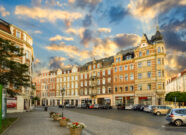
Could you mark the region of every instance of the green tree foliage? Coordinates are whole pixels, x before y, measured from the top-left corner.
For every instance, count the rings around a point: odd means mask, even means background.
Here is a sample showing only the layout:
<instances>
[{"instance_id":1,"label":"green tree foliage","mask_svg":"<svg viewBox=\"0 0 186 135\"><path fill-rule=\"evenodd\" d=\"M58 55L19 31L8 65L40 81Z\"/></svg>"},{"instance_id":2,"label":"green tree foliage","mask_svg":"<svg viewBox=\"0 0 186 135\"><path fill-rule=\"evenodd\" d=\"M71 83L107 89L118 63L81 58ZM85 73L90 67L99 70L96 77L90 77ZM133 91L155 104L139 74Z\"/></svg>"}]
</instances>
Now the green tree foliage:
<instances>
[{"instance_id":1,"label":"green tree foliage","mask_svg":"<svg viewBox=\"0 0 186 135\"><path fill-rule=\"evenodd\" d=\"M176 98L176 102L186 102L186 92L171 92L167 94L165 98L166 101L170 101L175 102L175 96Z\"/></svg>"},{"instance_id":2,"label":"green tree foliage","mask_svg":"<svg viewBox=\"0 0 186 135\"><path fill-rule=\"evenodd\" d=\"M29 66L25 64L15 61L15 58L18 59L24 56L23 51L23 49L18 47L12 42L11 41L0 38L0 84L1 84L6 88L7 85L11 85L14 86L15 89L19 89L22 87L31 87L30 81L30 77L28 73L29 69ZM11 96L15 95L15 92L13 90L8 87L7 90L7 91Z\"/></svg>"}]
</instances>

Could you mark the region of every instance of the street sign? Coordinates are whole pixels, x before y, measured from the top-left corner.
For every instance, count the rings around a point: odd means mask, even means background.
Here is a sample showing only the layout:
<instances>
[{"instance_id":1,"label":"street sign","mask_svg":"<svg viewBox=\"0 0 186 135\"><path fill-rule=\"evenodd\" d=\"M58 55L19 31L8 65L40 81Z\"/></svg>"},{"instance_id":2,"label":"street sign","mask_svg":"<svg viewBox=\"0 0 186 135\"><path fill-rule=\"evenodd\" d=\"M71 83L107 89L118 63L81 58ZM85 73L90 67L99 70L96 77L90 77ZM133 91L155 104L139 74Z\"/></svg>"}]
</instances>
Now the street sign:
<instances>
[{"instance_id":1,"label":"street sign","mask_svg":"<svg viewBox=\"0 0 186 135\"><path fill-rule=\"evenodd\" d=\"M2 85L0 85L0 130L2 127Z\"/></svg>"}]
</instances>

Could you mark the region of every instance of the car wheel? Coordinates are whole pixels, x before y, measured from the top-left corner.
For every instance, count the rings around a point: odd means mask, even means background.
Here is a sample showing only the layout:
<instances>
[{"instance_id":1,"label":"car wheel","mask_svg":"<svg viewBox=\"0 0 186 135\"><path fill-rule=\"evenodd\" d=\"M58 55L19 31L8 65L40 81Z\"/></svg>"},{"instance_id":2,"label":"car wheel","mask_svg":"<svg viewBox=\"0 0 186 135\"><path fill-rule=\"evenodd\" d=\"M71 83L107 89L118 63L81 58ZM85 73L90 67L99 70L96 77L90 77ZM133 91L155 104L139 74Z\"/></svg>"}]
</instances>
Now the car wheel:
<instances>
[{"instance_id":1,"label":"car wheel","mask_svg":"<svg viewBox=\"0 0 186 135\"><path fill-rule=\"evenodd\" d=\"M175 120L174 124L177 126L181 126L183 122L180 120Z\"/></svg>"},{"instance_id":2,"label":"car wheel","mask_svg":"<svg viewBox=\"0 0 186 135\"><path fill-rule=\"evenodd\" d=\"M159 116L161 115L161 112L156 112L156 115Z\"/></svg>"}]
</instances>

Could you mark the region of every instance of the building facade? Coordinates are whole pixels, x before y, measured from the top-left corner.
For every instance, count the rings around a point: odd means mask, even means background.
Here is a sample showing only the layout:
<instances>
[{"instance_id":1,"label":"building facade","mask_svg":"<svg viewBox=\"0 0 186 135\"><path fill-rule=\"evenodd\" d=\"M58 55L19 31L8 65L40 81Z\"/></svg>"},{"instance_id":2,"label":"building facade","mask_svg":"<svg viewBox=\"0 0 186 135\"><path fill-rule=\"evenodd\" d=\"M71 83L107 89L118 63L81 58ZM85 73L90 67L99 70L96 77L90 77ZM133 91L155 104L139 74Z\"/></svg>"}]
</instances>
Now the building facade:
<instances>
[{"instance_id":1,"label":"building facade","mask_svg":"<svg viewBox=\"0 0 186 135\"><path fill-rule=\"evenodd\" d=\"M166 81L166 93L178 91L182 92L186 92L186 69L177 75L171 78Z\"/></svg>"},{"instance_id":2,"label":"building facade","mask_svg":"<svg viewBox=\"0 0 186 135\"><path fill-rule=\"evenodd\" d=\"M32 81L32 64L34 57L33 48L33 44L32 37L23 30L14 25L9 23L5 21L0 19L0 38L2 38L10 41L14 43L16 47L21 48L23 49L23 53L26 55L19 58L13 58L13 60L29 66L29 70L28 74L31 78L30 81ZM23 111L29 109L31 105L31 98L32 91L31 87L29 88L19 88L19 90L14 86L9 85L8 87L12 87L11 88L19 91L20 95L18 96L17 97L17 106L16 110L19 111Z\"/></svg>"},{"instance_id":3,"label":"building facade","mask_svg":"<svg viewBox=\"0 0 186 135\"><path fill-rule=\"evenodd\" d=\"M58 69L57 74L57 95L56 93L57 102L58 106L60 104L62 104L62 94L61 90L63 89L65 90L64 97L64 104L69 104L77 106L79 102L78 99L79 101L79 90L78 92L79 86L79 74L78 70L79 70L77 66L73 66L72 68L68 69L62 69L64 70Z\"/></svg>"}]
</instances>

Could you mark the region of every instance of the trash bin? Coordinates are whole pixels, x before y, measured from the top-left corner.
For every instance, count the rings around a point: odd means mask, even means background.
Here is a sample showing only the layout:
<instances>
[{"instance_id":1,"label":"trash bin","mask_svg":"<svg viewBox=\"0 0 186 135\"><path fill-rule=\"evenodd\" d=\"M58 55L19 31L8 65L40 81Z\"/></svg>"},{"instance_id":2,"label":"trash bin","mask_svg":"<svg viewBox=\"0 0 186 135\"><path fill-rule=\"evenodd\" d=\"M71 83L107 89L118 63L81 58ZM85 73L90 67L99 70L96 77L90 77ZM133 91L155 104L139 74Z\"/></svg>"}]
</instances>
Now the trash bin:
<instances>
[{"instance_id":1,"label":"trash bin","mask_svg":"<svg viewBox=\"0 0 186 135\"><path fill-rule=\"evenodd\" d=\"M48 109L48 107L46 105L44 109L46 112Z\"/></svg>"}]
</instances>

